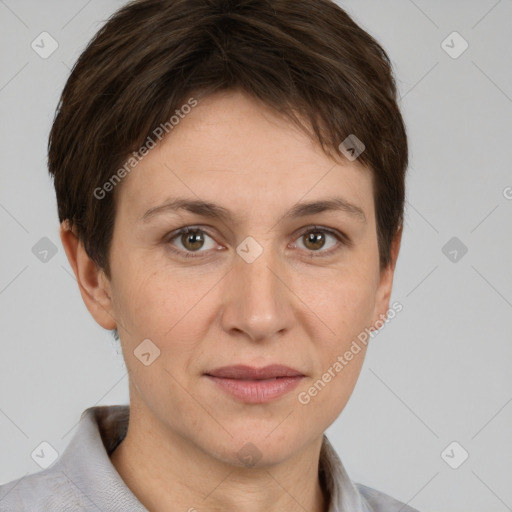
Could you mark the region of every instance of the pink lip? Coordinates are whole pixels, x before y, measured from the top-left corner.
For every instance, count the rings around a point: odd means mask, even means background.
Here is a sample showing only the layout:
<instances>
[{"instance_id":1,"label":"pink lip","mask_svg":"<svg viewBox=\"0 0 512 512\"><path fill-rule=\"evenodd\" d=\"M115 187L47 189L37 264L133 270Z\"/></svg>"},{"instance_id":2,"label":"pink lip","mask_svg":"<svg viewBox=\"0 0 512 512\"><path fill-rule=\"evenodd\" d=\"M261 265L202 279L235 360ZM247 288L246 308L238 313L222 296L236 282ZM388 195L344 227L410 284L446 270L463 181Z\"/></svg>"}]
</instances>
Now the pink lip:
<instances>
[{"instance_id":1,"label":"pink lip","mask_svg":"<svg viewBox=\"0 0 512 512\"><path fill-rule=\"evenodd\" d=\"M263 403L277 398L289 392L297 386L304 376L303 374L296 370L282 365L271 365L261 368L255 368L243 365L237 365L219 368L205 374L226 392L239 399L247 403Z\"/></svg>"},{"instance_id":2,"label":"pink lip","mask_svg":"<svg viewBox=\"0 0 512 512\"><path fill-rule=\"evenodd\" d=\"M235 379L245 379L252 380L267 379L277 377L291 377L304 376L301 372L286 366L277 364L274 364L259 368L243 365L226 366L207 372L206 374L211 376Z\"/></svg>"}]
</instances>

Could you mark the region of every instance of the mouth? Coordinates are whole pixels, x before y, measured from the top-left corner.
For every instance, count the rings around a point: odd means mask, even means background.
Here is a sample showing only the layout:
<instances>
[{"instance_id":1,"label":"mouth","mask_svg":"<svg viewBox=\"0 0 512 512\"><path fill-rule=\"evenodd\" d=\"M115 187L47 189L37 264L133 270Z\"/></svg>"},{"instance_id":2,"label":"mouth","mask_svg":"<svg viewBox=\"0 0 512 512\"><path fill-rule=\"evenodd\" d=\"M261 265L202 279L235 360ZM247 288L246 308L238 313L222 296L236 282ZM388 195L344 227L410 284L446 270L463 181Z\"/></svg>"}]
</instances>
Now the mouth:
<instances>
[{"instance_id":1,"label":"mouth","mask_svg":"<svg viewBox=\"0 0 512 512\"><path fill-rule=\"evenodd\" d=\"M241 380L267 380L280 378L305 376L300 372L292 368L282 365L274 364L259 368L243 365L225 366L206 373L206 375L213 377L225 378Z\"/></svg>"},{"instance_id":2,"label":"mouth","mask_svg":"<svg viewBox=\"0 0 512 512\"><path fill-rule=\"evenodd\" d=\"M227 366L205 373L205 375L225 392L231 396L245 403L262 403L279 398L294 389L305 376L299 371L283 365L270 365L262 368L258 368L242 365Z\"/></svg>"}]
</instances>

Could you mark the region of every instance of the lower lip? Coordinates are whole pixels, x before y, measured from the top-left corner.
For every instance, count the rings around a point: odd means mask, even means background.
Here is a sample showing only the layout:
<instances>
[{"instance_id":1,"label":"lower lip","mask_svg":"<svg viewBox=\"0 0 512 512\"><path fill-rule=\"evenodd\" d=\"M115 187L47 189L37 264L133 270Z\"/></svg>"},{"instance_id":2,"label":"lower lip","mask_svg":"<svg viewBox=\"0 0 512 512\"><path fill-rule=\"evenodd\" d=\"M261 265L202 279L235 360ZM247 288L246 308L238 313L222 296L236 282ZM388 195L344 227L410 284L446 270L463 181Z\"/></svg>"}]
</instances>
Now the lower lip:
<instances>
[{"instance_id":1,"label":"lower lip","mask_svg":"<svg viewBox=\"0 0 512 512\"><path fill-rule=\"evenodd\" d=\"M206 376L213 381L229 394L247 403L264 403L280 397L288 393L296 387L304 376L288 377L283 377L265 380L246 380L227 378L216 377L208 375Z\"/></svg>"}]
</instances>

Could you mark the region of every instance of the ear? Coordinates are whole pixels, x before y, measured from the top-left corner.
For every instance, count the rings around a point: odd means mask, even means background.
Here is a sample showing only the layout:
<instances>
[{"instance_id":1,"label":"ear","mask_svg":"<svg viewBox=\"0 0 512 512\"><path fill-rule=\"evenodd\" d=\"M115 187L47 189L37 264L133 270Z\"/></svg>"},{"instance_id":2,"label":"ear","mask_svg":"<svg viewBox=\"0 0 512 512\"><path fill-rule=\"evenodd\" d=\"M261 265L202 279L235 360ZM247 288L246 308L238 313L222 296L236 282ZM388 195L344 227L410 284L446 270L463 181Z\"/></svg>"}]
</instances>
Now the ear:
<instances>
[{"instance_id":1,"label":"ear","mask_svg":"<svg viewBox=\"0 0 512 512\"><path fill-rule=\"evenodd\" d=\"M61 240L67 256L76 278L82 298L87 308L97 323L106 329L111 330L115 328L117 324L114 315L113 304L111 298L111 291L110 282L103 272L89 257L86 252L82 242L78 237L75 230L70 229L68 220L66 220L61 223L59 232Z\"/></svg>"},{"instance_id":2,"label":"ear","mask_svg":"<svg viewBox=\"0 0 512 512\"><path fill-rule=\"evenodd\" d=\"M382 269L379 284L377 289L376 302L373 323L374 325L379 320L385 320L387 316L392 288L395 267L400 248L403 228L402 224L396 232L391 244L390 257L390 262L386 268ZM373 327L369 330L375 330Z\"/></svg>"}]
</instances>

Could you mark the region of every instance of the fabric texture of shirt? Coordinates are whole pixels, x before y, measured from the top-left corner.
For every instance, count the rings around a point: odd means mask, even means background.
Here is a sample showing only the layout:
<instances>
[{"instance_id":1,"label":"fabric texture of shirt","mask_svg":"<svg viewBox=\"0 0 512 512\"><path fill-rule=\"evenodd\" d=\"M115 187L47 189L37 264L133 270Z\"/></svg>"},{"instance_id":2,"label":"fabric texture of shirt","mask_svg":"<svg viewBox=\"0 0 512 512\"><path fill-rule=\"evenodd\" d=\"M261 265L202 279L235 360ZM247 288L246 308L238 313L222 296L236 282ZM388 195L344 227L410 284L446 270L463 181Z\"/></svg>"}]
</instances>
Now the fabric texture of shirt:
<instances>
[{"instance_id":1,"label":"fabric texture of shirt","mask_svg":"<svg viewBox=\"0 0 512 512\"><path fill-rule=\"evenodd\" d=\"M129 419L129 405L112 405L90 407L83 412L75 434L61 456L50 466L43 470L17 479L0 486L0 512L132 512L148 512L125 483L108 457L126 436ZM324 433L319 462L319 477L327 492L328 512L419 512L381 492L350 480L334 448Z\"/></svg>"}]
</instances>

